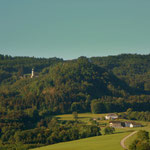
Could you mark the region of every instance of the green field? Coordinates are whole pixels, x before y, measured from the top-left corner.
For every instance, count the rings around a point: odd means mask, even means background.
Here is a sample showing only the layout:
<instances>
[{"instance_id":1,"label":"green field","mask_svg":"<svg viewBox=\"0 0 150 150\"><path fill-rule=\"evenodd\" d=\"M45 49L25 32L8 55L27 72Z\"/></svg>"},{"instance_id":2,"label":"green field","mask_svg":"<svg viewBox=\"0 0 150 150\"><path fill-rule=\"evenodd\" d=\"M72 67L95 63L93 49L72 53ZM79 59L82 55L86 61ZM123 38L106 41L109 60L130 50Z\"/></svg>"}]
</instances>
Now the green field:
<instances>
[{"instance_id":1,"label":"green field","mask_svg":"<svg viewBox=\"0 0 150 150\"><path fill-rule=\"evenodd\" d=\"M87 121L91 118L97 118L105 116L107 114L99 114L85 113L81 113L79 114L78 115L78 119L83 121ZM66 114L62 115L57 115L56 117L60 119L61 120L73 120L73 115L71 114Z\"/></svg>"},{"instance_id":2,"label":"green field","mask_svg":"<svg viewBox=\"0 0 150 150\"><path fill-rule=\"evenodd\" d=\"M119 132L121 133L110 135L106 135L94 137L78 140L73 141L69 142L65 142L48 146L43 147L34 149L37 150L123 150L123 149L120 145L120 140L125 136L129 134L129 132Z\"/></svg>"},{"instance_id":3,"label":"green field","mask_svg":"<svg viewBox=\"0 0 150 150\"><path fill-rule=\"evenodd\" d=\"M83 139L68 142L64 142L47 146L39 148L33 149L36 150L123 150L123 149L120 145L120 141L126 136L135 130L145 130L150 131L150 124L146 122L141 122L144 126L145 127L135 128L126 128L116 129L116 130L115 134L109 135L105 135ZM89 123L89 119L92 118L97 118L107 115L105 114L98 114L84 113L82 114L78 114L78 119L85 122ZM63 115L60 115L56 116L58 119L63 120L73 120L73 115L71 114L67 114ZM127 146L133 141L136 136L135 134L134 136L129 138L125 143ZM106 123L110 122L105 120L101 121L98 120L98 122L102 122ZM103 126L102 129L103 130ZM101 132L103 133L103 131Z\"/></svg>"},{"instance_id":4,"label":"green field","mask_svg":"<svg viewBox=\"0 0 150 150\"><path fill-rule=\"evenodd\" d=\"M98 118L103 117L107 114L99 114L85 113L81 113L79 114L78 115L78 120L82 121L88 124L89 124L89 119L92 118ZM57 115L56 117L60 120L74 120L73 117L73 115L71 114L66 114L62 115ZM106 123L109 121L105 122L107 121L101 121L101 123Z\"/></svg>"}]
</instances>

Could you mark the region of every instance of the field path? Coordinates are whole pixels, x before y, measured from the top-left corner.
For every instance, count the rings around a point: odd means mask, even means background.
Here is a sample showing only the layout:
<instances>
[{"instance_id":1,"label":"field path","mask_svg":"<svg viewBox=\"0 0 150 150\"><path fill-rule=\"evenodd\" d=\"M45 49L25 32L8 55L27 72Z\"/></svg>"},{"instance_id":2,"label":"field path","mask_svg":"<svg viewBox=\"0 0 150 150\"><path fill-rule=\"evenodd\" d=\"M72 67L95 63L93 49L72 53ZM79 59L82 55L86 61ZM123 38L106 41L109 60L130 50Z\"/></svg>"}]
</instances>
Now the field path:
<instances>
[{"instance_id":1,"label":"field path","mask_svg":"<svg viewBox=\"0 0 150 150\"><path fill-rule=\"evenodd\" d=\"M120 143L123 148L127 150L128 149L125 145L125 143L126 139L137 133L137 131L135 131L133 132L127 136L122 139Z\"/></svg>"}]
</instances>

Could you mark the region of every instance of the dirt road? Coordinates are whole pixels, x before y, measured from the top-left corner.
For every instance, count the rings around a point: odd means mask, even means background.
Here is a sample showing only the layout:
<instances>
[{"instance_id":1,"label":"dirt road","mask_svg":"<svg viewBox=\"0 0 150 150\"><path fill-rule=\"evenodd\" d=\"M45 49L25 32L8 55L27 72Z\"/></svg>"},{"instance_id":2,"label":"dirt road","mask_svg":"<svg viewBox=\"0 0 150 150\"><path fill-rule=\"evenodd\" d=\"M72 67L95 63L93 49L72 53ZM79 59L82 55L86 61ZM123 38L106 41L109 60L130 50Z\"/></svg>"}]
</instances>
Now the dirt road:
<instances>
[{"instance_id":1,"label":"dirt road","mask_svg":"<svg viewBox=\"0 0 150 150\"><path fill-rule=\"evenodd\" d=\"M126 139L137 133L137 131L135 131L133 132L127 136L122 139L120 143L123 148L127 150L129 149L125 146L125 143Z\"/></svg>"}]
</instances>

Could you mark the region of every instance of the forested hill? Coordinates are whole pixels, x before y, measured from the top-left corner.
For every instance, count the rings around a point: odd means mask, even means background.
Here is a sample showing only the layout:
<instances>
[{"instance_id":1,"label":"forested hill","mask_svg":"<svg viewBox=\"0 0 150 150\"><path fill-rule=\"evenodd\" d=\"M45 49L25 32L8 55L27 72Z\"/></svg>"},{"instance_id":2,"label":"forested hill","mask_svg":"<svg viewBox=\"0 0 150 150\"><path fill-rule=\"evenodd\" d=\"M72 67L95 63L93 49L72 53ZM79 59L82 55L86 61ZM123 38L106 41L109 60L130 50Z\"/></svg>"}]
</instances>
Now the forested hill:
<instances>
[{"instance_id":1,"label":"forested hill","mask_svg":"<svg viewBox=\"0 0 150 150\"><path fill-rule=\"evenodd\" d=\"M125 95L129 95L133 93L132 89L123 81L119 79L111 73L108 73L107 70L100 67L96 65L91 63L87 58L82 57L76 60L64 62L60 62L54 65L47 66L39 73L37 77L31 79L30 76L20 78L20 74L16 73L11 77L3 81L0 89L1 95L1 100L4 99L0 106L5 106L5 102L8 104L13 101L13 105L9 106L13 109L18 109L19 107L25 109L32 107L30 106L35 106L39 109L47 109L53 111L51 112L64 113L73 111L73 107L77 107L78 106L73 106L74 102L78 103L83 104L83 108L80 110L86 111L90 111L90 107L89 104L92 99L96 99L105 96L112 96L121 97Z\"/></svg>"},{"instance_id":2,"label":"forested hill","mask_svg":"<svg viewBox=\"0 0 150 150\"><path fill-rule=\"evenodd\" d=\"M121 103L126 101L143 102L149 102L149 93L150 91L148 81L149 83L150 63L150 55L129 55L125 54L127 55L123 55L104 57L98 57L89 59L85 57L81 57L75 60L65 61L61 59L55 58L44 59L46 58L15 57L0 55L0 105L1 111L5 112L9 111L18 110L37 109L39 113L46 112L53 114L65 113L69 113L74 111L83 112L91 111L91 101L95 99L99 101L108 101L120 103L120 105L124 105ZM30 78L32 68L34 68L36 74L37 74L35 78ZM128 104L125 106L119 108L121 109L114 110L108 109L111 111L124 111L121 108L125 109L130 106Z\"/></svg>"},{"instance_id":3,"label":"forested hill","mask_svg":"<svg viewBox=\"0 0 150 150\"><path fill-rule=\"evenodd\" d=\"M13 57L6 55L0 55L0 82L1 84L4 79L6 84L10 82L11 79L11 81L15 80L16 82L16 77L20 77L27 74L31 74L31 69L34 68L36 72L40 72L45 68L55 64L63 61L62 59L54 58L48 58L50 59L43 58L25 57Z\"/></svg>"},{"instance_id":4,"label":"forested hill","mask_svg":"<svg viewBox=\"0 0 150 150\"><path fill-rule=\"evenodd\" d=\"M121 55L116 56L100 57L95 57L91 58L92 62L104 68L108 71L110 71L114 73L115 75L121 79L122 79L131 86L137 88L142 89L140 90L150 91L150 54L148 55L127 54L123 54Z\"/></svg>"}]
</instances>

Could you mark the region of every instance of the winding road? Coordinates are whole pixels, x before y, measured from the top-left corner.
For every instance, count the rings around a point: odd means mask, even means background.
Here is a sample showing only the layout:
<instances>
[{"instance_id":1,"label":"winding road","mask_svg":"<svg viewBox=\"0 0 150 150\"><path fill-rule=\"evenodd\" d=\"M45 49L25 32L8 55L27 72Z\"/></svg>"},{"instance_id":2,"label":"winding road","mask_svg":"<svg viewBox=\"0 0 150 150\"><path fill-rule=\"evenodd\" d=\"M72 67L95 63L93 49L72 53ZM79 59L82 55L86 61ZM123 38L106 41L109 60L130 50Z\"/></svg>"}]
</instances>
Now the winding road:
<instances>
[{"instance_id":1,"label":"winding road","mask_svg":"<svg viewBox=\"0 0 150 150\"><path fill-rule=\"evenodd\" d=\"M135 131L133 132L127 136L122 139L120 143L123 148L127 150L129 149L125 146L125 143L126 139L137 133L137 131Z\"/></svg>"}]
</instances>

